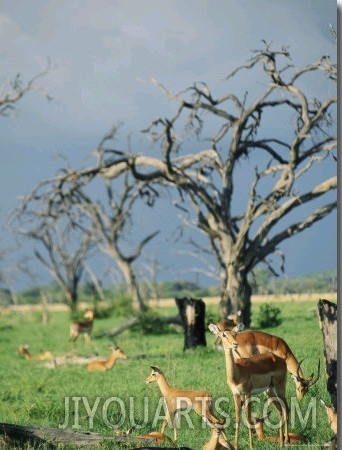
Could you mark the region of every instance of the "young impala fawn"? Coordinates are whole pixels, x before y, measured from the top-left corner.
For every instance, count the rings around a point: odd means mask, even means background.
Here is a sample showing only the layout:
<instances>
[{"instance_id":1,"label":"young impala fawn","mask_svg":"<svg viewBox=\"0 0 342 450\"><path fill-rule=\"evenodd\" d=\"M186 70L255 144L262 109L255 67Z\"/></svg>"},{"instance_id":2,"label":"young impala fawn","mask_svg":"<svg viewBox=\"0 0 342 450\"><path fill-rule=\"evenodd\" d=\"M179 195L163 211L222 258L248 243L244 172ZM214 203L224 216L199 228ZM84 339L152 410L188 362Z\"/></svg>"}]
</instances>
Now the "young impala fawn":
<instances>
[{"instance_id":1,"label":"young impala fawn","mask_svg":"<svg viewBox=\"0 0 342 450\"><path fill-rule=\"evenodd\" d=\"M28 345L20 345L18 349L18 353L19 355L23 355L26 359L30 360L30 359L43 361L44 360L50 360L54 358L53 354L49 351L42 352L37 354L31 354L28 349Z\"/></svg>"},{"instance_id":2,"label":"young impala fawn","mask_svg":"<svg viewBox=\"0 0 342 450\"><path fill-rule=\"evenodd\" d=\"M214 426L212 432L210 439L204 445L202 450L222 450L227 449L234 450L234 448L230 442L225 439L222 435L222 427L218 427Z\"/></svg>"},{"instance_id":3,"label":"young impala fawn","mask_svg":"<svg viewBox=\"0 0 342 450\"><path fill-rule=\"evenodd\" d=\"M241 358L235 359L233 355L234 349L239 356L239 346L236 338L239 327L230 331L220 331L215 324L210 324L209 328L212 333L221 337L225 353L227 381L234 397L235 413L235 448L238 449L238 444L242 407L244 405L249 426L249 434L250 448L253 449L252 431L251 424L251 394L265 392L267 396L276 407L280 415L281 421L279 441L281 446L288 443L288 406L285 395L286 391L286 385L287 369L285 360L277 356L270 352L267 353L254 355L249 358Z\"/></svg>"},{"instance_id":4,"label":"young impala fawn","mask_svg":"<svg viewBox=\"0 0 342 450\"><path fill-rule=\"evenodd\" d=\"M212 414L212 395L206 390L188 390L172 387L168 383L162 371L158 368L151 365L152 371L149 377L145 380L147 384L154 382L157 383L164 398L166 406L166 416L162 424L161 433L164 433L165 427L170 419L174 430L174 441L177 441L177 419L180 411L185 409L189 410L192 409L208 423L212 426L221 422Z\"/></svg>"},{"instance_id":5,"label":"young impala fawn","mask_svg":"<svg viewBox=\"0 0 342 450\"><path fill-rule=\"evenodd\" d=\"M255 416L253 417L252 422L254 425L255 430L259 440L264 441L275 442L279 443L279 436L269 436L265 435L264 430L264 422L268 419L269 415L267 413L267 415L261 418L259 418ZM304 437L298 434L289 432L289 437L290 445L297 445L302 443L305 442L305 441Z\"/></svg>"},{"instance_id":6,"label":"young impala fawn","mask_svg":"<svg viewBox=\"0 0 342 450\"><path fill-rule=\"evenodd\" d=\"M106 371L112 369L118 359L127 359L127 355L118 347L112 347L112 352L108 359L102 360L96 360L92 361L88 364L87 369L89 371Z\"/></svg>"},{"instance_id":7,"label":"young impala fawn","mask_svg":"<svg viewBox=\"0 0 342 450\"><path fill-rule=\"evenodd\" d=\"M90 310L84 314L84 318L89 320L83 321L75 321L70 324L70 341L75 342L80 334L83 334L86 342L88 344L90 344L94 318L94 311Z\"/></svg>"}]
</instances>

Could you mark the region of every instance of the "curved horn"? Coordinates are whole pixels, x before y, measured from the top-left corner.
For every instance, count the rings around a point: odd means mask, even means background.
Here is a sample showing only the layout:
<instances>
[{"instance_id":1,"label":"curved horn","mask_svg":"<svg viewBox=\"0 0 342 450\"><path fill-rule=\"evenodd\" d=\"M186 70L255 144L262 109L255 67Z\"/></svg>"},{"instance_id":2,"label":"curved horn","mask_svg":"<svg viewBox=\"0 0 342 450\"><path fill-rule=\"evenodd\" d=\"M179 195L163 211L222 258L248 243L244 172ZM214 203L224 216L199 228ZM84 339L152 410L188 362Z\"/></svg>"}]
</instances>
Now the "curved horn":
<instances>
[{"instance_id":1,"label":"curved horn","mask_svg":"<svg viewBox=\"0 0 342 450\"><path fill-rule=\"evenodd\" d=\"M306 357L302 359L298 364L296 374L297 378L302 378L299 374L299 370L302 363L306 358Z\"/></svg>"},{"instance_id":2,"label":"curved horn","mask_svg":"<svg viewBox=\"0 0 342 450\"><path fill-rule=\"evenodd\" d=\"M318 380L320 376L320 360L319 358L317 369L317 373L316 377L315 377L311 380L309 381L308 386L311 386L315 384Z\"/></svg>"}]
</instances>

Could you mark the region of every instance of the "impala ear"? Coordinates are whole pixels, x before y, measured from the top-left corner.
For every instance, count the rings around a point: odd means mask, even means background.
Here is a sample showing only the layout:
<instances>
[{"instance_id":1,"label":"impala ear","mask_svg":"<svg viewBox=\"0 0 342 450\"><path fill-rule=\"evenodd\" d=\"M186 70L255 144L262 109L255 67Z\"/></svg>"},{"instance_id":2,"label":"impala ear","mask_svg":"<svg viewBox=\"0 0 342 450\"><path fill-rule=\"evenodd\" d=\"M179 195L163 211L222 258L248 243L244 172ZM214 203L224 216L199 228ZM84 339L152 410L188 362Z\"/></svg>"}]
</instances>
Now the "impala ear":
<instances>
[{"instance_id":1,"label":"impala ear","mask_svg":"<svg viewBox=\"0 0 342 450\"><path fill-rule=\"evenodd\" d=\"M299 379L295 374L291 374L291 379L297 382L299 381Z\"/></svg>"},{"instance_id":2,"label":"impala ear","mask_svg":"<svg viewBox=\"0 0 342 450\"><path fill-rule=\"evenodd\" d=\"M211 323L212 324L209 324L208 328L213 334L217 335L221 333L219 329L216 325Z\"/></svg>"}]
</instances>

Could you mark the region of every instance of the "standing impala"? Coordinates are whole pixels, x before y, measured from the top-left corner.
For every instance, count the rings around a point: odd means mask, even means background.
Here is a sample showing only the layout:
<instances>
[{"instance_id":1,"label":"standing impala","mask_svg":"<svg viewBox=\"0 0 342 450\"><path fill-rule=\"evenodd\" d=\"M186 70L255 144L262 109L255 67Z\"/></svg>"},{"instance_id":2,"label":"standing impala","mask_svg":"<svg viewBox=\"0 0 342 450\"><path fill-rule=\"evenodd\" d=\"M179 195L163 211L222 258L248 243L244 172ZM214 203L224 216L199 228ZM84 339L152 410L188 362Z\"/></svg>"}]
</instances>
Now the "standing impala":
<instances>
[{"instance_id":1,"label":"standing impala","mask_svg":"<svg viewBox=\"0 0 342 450\"><path fill-rule=\"evenodd\" d=\"M251 394L265 392L269 400L275 404L281 419L281 424L279 428L279 434L280 445L288 444L288 406L285 395L286 391L286 382L287 370L285 360L270 352L254 355L249 358L240 358L235 360L233 354L233 350L239 351L239 346L236 333L237 329L222 331L214 324L210 324L209 329L212 333L221 337L225 354L227 378L227 383L231 390L234 397L235 413L235 448L238 448L239 431L241 418L242 406L244 403L248 423L250 448L253 449L252 431L251 422Z\"/></svg>"},{"instance_id":2,"label":"standing impala","mask_svg":"<svg viewBox=\"0 0 342 450\"><path fill-rule=\"evenodd\" d=\"M177 418L180 411L186 409L192 409L208 423L213 426L216 423L220 423L218 419L213 415L211 406L212 404L212 395L206 390L188 390L172 387L168 383L162 371L158 368L151 365L152 371L149 377L144 381L148 384L156 381L164 398L166 406L166 416L162 425L161 432L163 434L167 423L170 419L174 430L174 441L177 441Z\"/></svg>"},{"instance_id":3,"label":"standing impala","mask_svg":"<svg viewBox=\"0 0 342 450\"><path fill-rule=\"evenodd\" d=\"M310 387L318 381L320 372L320 360L318 363L317 375L311 374L308 378L304 378L304 376L300 366L303 360L298 362L287 343L282 338L260 331L243 331L243 332L236 334L235 337L238 347L239 358L247 358L253 355L271 352L277 356L284 359L286 363L287 369L290 373L292 378L295 382L297 399L300 401L307 392Z\"/></svg>"},{"instance_id":4,"label":"standing impala","mask_svg":"<svg viewBox=\"0 0 342 450\"><path fill-rule=\"evenodd\" d=\"M84 314L84 318L89 320L83 321L75 321L70 324L70 339L68 340L75 342L80 334L83 334L86 342L88 344L90 344L94 318L94 311L90 310Z\"/></svg>"},{"instance_id":5,"label":"standing impala","mask_svg":"<svg viewBox=\"0 0 342 450\"><path fill-rule=\"evenodd\" d=\"M106 371L112 369L116 362L119 358L123 359L127 359L127 355L118 347L112 347L112 352L108 359L102 360L96 360L92 361L88 364L87 369L89 371Z\"/></svg>"}]
</instances>

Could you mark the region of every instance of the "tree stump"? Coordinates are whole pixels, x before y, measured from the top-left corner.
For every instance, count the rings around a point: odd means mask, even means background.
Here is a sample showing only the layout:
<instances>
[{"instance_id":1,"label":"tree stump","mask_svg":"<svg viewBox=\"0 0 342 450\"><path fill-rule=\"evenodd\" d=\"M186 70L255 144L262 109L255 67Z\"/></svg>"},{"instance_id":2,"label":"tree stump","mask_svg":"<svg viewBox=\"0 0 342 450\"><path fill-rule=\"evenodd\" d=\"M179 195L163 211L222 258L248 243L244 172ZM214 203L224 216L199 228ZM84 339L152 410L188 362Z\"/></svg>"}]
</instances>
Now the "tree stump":
<instances>
[{"instance_id":1,"label":"tree stump","mask_svg":"<svg viewBox=\"0 0 342 450\"><path fill-rule=\"evenodd\" d=\"M183 351L199 346L206 346L205 325L205 304L202 299L195 299L188 297L175 299L179 312L184 330L184 344Z\"/></svg>"},{"instance_id":2,"label":"tree stump","mask_svg":"<svg viewBox=\"0 0 342 450\"><path fill-rule=\"evenodd\" d=\"M323 335L325 363L327 382L327 389L331 397L331 401L336 411L337 409L337 306L336 304L324 299L320 299L318 303L318 310L320 326Z\"/></svg>"}]
</instances>

